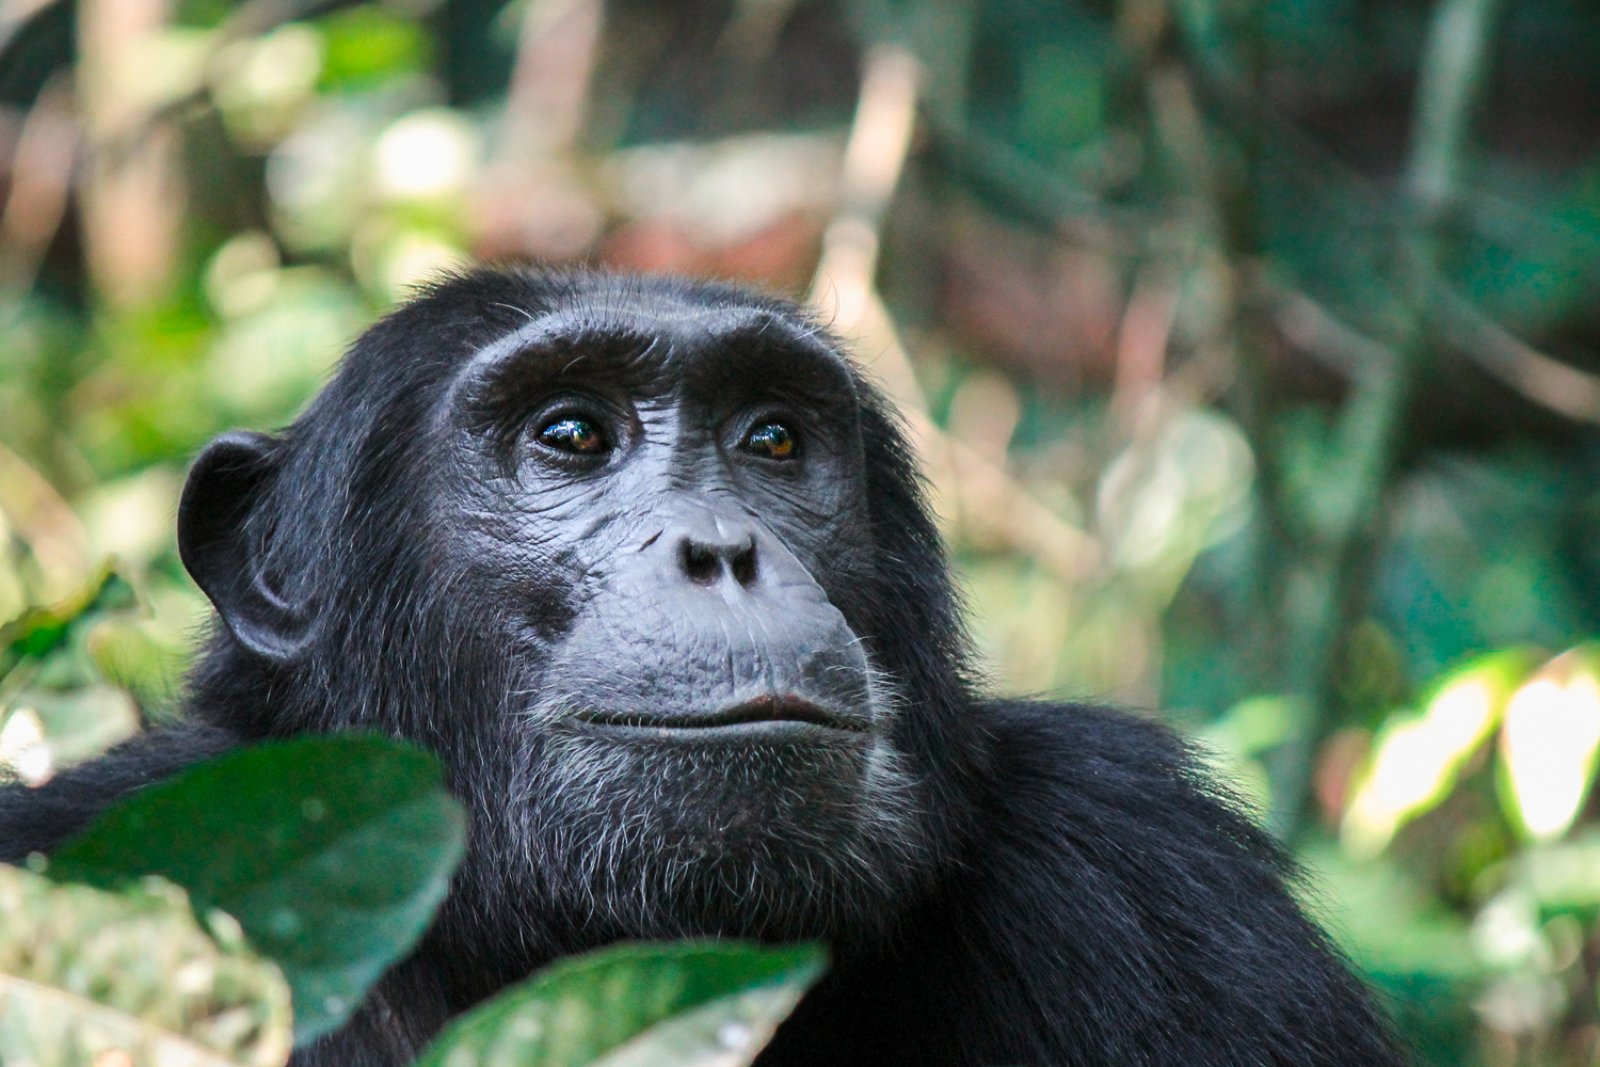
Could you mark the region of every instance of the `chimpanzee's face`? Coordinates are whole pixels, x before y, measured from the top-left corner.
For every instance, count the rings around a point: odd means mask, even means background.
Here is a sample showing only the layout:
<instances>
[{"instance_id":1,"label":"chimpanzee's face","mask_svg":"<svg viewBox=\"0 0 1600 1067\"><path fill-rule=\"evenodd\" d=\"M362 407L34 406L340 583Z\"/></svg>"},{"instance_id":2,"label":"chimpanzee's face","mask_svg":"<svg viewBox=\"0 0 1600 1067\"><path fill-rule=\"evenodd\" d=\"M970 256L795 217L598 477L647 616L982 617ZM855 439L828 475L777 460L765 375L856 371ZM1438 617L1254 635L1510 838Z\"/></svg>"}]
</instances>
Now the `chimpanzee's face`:
<instances>
[{"instance_id":1,"label":"chimpanzee's face","mask_svg":"<svg viewBox=\"0 0 1600 1067\"><path fill-rule=\"evenodd\" d=\"M645 894L659 909L661 931L793 928L803 934L837 919L806 907L840 912L854 896L842 882L880 880L917 854L915 778L890 740L896 695L854 627L874 550L864 497L865 450L853 373L801 323L755 308L689 308L663 300L636 302L624 311L555 308L478 352L464 364L440 412L453 461L435 515L489 625L517 669L505 713L521 724L514 741L525 753L510 799L529 814L525 843L548 874L557 855L569 889L603 900Z\"/></svg>"}]
</instances>

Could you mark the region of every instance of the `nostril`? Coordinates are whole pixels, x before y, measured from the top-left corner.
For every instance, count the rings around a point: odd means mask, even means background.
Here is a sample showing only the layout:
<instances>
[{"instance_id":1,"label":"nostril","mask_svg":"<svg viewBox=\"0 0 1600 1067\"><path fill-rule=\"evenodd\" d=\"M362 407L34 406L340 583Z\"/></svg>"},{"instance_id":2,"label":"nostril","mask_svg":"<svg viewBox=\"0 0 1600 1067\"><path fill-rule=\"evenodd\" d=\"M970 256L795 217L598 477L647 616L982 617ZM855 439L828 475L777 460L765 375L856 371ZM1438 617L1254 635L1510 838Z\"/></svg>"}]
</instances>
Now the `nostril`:
<instances>
[{"instance_id":1,"label":"nostril","mask_svg":"<svg viewBox=\"0 0 1600 1067\"><path fill-rule=\"evenodd\" d=\"M719 576L720 564L716 553L709 548L691 541L684 541L681 551L681 561L684 573L696 584L711 584L716 582Z\"/></svg>"},{"instance_id":2,"label":"nostril","mask_svg":"<svg viewBox=\"0 0 1600 1067\"><path fill-rule=\"evenodd\" d=\"M756 578L757 568L755 545L752 539L743 547L737 550L733 555L730 562L730 570L736 582L742 586L749 586L753 584Z\"/></svg>"}]
</instances>

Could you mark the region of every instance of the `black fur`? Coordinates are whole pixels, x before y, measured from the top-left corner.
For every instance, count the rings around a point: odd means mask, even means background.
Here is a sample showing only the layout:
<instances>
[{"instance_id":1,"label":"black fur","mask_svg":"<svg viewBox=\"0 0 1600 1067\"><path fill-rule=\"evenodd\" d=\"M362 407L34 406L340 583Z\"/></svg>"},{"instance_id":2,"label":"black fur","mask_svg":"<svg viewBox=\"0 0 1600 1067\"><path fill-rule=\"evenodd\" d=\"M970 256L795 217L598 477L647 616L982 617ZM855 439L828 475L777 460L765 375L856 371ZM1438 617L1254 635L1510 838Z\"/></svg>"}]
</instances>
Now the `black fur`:
<instances>
[{"instance_id":1,"label":"black fur","mask_svg":"<svg viewBox=\"0 0 1600 1067\"><path fill-rule=\"evenodd\" d=\"M407 1062L446 1019L555 957L619 939L701 935L827 939L836 966L779 1033L760 1064L1074 1064L1082 1067L1401 1064L1371 999L1284 889L1294 872L1174 735L1153 723L1095 708L989 699L977 694L947 566L897 421L831 338L793 306L732 288L601 275L482 271L442 282L361 337L326 390L283 436L229 435L199 460L179 518L185 561L220 610L218 625L193 676L185 726L149 734L36 790L0 790L0 859L47 851L116 797L234 744L299 733L378 728L435 748L472 816L472 846L447 902L421 948L386 977L351 1024L295 1055L296 1067L389 1067ZM608 455L599 461L549 450L535 425L571 385L584 416L608 427ZM770 709L762 700L791 694L824 725L757 723L746 745L685 731L719 708ZM770 417L801 430L800 461L752 459L743 427Z\"/></svg>"}]
</instances>

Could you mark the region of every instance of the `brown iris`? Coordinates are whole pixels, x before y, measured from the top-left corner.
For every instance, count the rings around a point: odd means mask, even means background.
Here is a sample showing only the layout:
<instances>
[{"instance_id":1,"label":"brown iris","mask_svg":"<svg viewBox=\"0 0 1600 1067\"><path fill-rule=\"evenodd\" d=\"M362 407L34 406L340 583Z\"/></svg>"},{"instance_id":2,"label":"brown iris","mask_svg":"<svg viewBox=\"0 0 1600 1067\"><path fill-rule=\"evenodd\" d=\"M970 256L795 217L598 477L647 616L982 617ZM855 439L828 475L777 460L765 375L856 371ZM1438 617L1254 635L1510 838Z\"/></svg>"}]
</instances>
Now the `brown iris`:
<instances>
[{"instance_id":1,"label":"brown iris","mask_svg":"<svg viewBox=\"0 0 1600 1067\"><path fill-rule=\"evenodd\" d=\"M558 417L541 428L537 436L540 443L551 448L576 454L591 455L602 452L606 447L605 437L597 425L584 417L568 415Z\"/></svg>"},{"instance_id":2,"label":"brown iris","mask_svg":"<svg viewBox=\"0 0 1600 1067\"><path fill-rule=\"evenodd\" d=\"M784 424L774 421L760 424L750 431L743 444L746 450L768 458L779 459L793 458L797 450L797 440L792 431Z\"/></svg>"}]
</instances>

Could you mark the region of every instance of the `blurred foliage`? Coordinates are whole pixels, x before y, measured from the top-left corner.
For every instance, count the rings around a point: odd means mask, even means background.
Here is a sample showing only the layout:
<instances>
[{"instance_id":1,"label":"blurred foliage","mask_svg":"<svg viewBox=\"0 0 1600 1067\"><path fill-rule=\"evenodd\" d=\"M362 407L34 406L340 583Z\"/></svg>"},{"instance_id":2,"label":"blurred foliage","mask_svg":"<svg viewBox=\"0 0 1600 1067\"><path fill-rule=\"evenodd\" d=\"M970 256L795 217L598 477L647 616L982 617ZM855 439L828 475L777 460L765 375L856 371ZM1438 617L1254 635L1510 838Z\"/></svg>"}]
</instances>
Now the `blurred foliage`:
<instances>
[{"instance_id":1,"label":"blurred foliage","mask_svg":"<svg viewBox=\"0 0 1600 1067\"><path fill-rule=\"evenodd\" d=\"M1581 0L1069 0L1063 3L873 0L388 0L268 3L19 0L0 9L0 762L34 782L173 712L206 607L176 561L171 528L186 459L214 432L289 420L359 329L432 271L475 258L519 257L747 278L814 299L910 416L974 613L974 633L998 686L1157 707L1202 737L1321 880L1329 925L1392 998L1425 1063L1536 1067L1593 1063L1600 1043L1600 827L1591 793L1600 746L1600 437L1600 6ZM893 124L899 99L915 100L914 129Z\"/></svg>"},{"instance_id":2,"label":"blurred foliage","mask_svg":"<svg viewBox=\"0 0 1600 1067\"><path fill-rule=\"evenodd\" d=\"M0 1055L7 1063L53 1067L111 1063L192 1065L196 1067L279 1067L290 1050L289 992L278 970L246 949L236 925L220 914L207 933L195 919L180 891L156 878L120 895L76 885L53 885L40 875L0 864L0 913L6 917L6 936L0 940Z\"/></svg>"}]
</instances>

